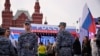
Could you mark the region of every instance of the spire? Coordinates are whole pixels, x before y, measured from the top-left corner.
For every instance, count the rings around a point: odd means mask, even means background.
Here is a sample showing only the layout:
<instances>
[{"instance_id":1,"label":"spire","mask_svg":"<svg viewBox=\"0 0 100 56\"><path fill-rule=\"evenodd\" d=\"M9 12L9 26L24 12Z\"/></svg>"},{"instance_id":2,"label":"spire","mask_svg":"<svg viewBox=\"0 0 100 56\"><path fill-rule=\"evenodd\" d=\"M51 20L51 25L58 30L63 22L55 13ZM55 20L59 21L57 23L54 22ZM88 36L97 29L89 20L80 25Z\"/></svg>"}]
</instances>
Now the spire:
<instances>
[{"instance_id":1,"label":"spire","mask_svg":"<svg viewBox=\"0 0 100 56\"><path fill-rule=\"evenodd\" d=\"M36 0L34 8L36 13L40 13L40 9L39 0Z\"/></svg>"},{"instance_id":2,"label":"spire","mask_svg":"<svg viewBox=\"0 0 100 56\"><path fill-rule=\"evenodd\" d=\"M5 0L5 10L10 11L11 3L10 5L10 0Z\"/></svg>"},{"instance_id":3,"label":"spire","mask_svg":"<svg viewBox=\"0 0 100 56\"><path fill-rule=\"evenodd\" d=\"M43 23L47 25L48 24L47 19L47 17L45 17L45 22Z\"/></svg>"},{"instance_id":4,"label":"spire","mask_svg":"<svg viewBox=\"0 0 100 56\"><path fill-rule=\"evenodd\" d=\"M35 1L38 2L39 2L39 0Z\"/></svg>"}]
</instances>

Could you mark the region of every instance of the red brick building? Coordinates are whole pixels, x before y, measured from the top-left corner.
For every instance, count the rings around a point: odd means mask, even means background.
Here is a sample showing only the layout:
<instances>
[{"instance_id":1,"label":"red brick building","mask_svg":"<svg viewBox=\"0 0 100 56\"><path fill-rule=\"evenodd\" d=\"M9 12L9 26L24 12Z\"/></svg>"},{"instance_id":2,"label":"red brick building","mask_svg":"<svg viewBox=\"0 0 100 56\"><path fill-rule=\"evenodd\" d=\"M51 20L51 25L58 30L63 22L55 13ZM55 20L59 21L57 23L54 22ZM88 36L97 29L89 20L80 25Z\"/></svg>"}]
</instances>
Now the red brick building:
<instances>
[{"instance_id":1,"label":"red brick building","mask_svg":"<svg viewBox=\"0 0 100 56\"><path fill-rule=\"evenodd\" d=\"M9 27L23 27L23 23L26 22L24 21L28 19L29 20L33 23L38 24L42 24L43 15L44 14L40 13L40 7L39 2L40 1L36 0L34 7L34 11L31 17L28 12L28 11L21 10L17 10L17 12L14 16L13 13L14 12L10 10L11 6L10 0L5 0L4 9L2 12L2 27L6 28Z\"/></svg>"}]
</instances>

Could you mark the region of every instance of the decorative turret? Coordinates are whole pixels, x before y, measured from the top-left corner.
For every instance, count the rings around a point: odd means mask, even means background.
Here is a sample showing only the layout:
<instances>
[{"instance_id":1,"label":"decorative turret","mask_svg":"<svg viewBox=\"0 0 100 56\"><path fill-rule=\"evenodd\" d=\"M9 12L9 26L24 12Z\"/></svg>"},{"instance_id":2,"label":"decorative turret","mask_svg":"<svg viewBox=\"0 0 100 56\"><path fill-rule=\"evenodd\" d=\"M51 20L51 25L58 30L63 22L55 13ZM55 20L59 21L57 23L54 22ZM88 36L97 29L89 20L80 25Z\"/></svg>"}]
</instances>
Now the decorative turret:
<instances>
[{"instance_id":1,"label":"decorative turret","mask_svg":"<svg viewBox=\"0 0 100 56\"><path fill-rule=\"evenodd\" d=\"M40 13L40 9L39 0L36 0L34 8L35 11L34 12L32 15L32 21L33 19L32 23L38 24L42 24L43 15L44 14Z\"/></svg>"},{"instance_id":2,"label":"decorative turret","mask_svg":"<svg viewBox=\"0 0 100 56\"><path fill-rule=\"evenodd\" d=\"M5 0L4 9L2 12L2 20L3 24L2 22L2 27L6 28L12 26L12 24L13 14L11 10L10 12L11 3L10 5L10 0Z\"/></svg>"},{"instance_id":3,"label":"decorative turret","mask_svg":"<svg viewBox=\"0 0 100 56\"><path fill-rule=\"evenodd\" d=\"M39 0L37 0L34 7L35 11L35 13L40 13L40 9Z\"/></svg>"},{"instance_id":4,"label":"decorative turret","mask_svg":"<svg viewBox=\"0 0 100 56\"><path fill-rule=\"evenodd\" d=\"M5 0L5 6L4 4L5 8L6 11L10 11L11 3L10 5L10 0Z\"/></svg>"}]
</instances>

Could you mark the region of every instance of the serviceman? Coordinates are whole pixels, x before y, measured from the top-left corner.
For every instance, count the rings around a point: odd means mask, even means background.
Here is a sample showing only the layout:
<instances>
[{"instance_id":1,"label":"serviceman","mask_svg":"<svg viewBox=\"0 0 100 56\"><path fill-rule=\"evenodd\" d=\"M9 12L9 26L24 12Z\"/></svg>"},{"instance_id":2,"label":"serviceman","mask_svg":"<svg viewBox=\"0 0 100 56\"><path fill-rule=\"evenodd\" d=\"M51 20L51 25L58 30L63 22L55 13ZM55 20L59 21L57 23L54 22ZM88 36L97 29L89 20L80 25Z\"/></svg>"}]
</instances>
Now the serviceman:
<instances>
[{"instance_id":1,"label":"serviceman","mask_svg":"<svg viewBox=\"0 0 100 56\"><path fill-rule=\"evenodd\" d=\"M6 28L5 31L4 37L11 41L12 45L13 45L16 55L17 56L18 54L17 55L17 50L16 45L17 47L17 42L14 38L13 40L13 37L9 35L11 34L10 28Z\"/></svg>"},{"instance_id":2,"label":"serviceman","mask_svg":"<svg viewBox=\"0 0 100 56\"><path fill-rule=\"evenodd\" d=\"M38 39L36 35L36 33L35 35L32 31L31 33L31 25L30 21L26 21L24 24L25 32L20 34L20 37L18 39L18 56L36 56L37 54L38 43Z\"/></svg>"},{"instance_id":3,"label":"serviceman","mask_svg":"<svg viewBox=\"0 0 100 56\"><path fill-rule=\"evenodd\" d=\"M98 28L97 34L96 43L98 50L98 56L100 56L100 28ZM99 16L98 25L100 25L100 18Z\"/></svg>"},{"instance_id":4,"label":"serviceman","mask_svg":"<svg viewBox=\"0 0 100 56\"><path fill-rule=\"evenodd\" d=\"M73 38L71 34L67 31L66 30L66 23L64 22L60 22L59 26L59 30L56 40L56 56L72 56L72 47L74 40L73 42Z\"/></svg>"},{"instance_id":5,"label":"serviceman","mask_svg":"<svg viewBox=\"0 0 100 56\"><path fill-rule=\"evenodd\" d=\"M4 38L5 29L4 28L0 28L0 56L16 56L13 45L12 44L10 40L5 37Z\"/></svg>"}]
</instances>

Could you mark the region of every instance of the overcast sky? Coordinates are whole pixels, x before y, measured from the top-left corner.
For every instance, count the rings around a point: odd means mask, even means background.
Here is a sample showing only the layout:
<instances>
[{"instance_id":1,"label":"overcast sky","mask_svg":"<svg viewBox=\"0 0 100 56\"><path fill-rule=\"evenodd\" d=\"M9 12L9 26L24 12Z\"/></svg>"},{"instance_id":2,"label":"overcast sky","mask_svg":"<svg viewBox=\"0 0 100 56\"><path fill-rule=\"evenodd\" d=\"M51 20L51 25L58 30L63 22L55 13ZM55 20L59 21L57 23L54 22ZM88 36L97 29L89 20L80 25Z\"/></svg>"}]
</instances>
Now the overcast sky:
<instances>
[{"instance_id":1,"label":"overcast sky","mask_svg":"<svg viewBox=\"0 0 100 56\"><path fill-rule=\"evenodd\" d=\"M51 25L58 25L60 21L61 22L62 21L67 23L67 25L71 26L76 25L74 23L80 18L82 17L82 11L85 4L86 3L87 3L89 8L90 8L91 14L92 12L93 17L98 18L96 17L100 17L100 0L39 0L41 8L41 10L40 10L43 14L43 22L46 16L47 18L48 24ZM31 16L34 11L34 5L36 0L10 0L11 2L11 10L13 11L13 15L15 15L16 11L19 10L25 10L29 11L30 15ZM0 0L0 25L2 22L1 13L4 8L4 4L5 0Z\"/></svg>"}]
</instances>

